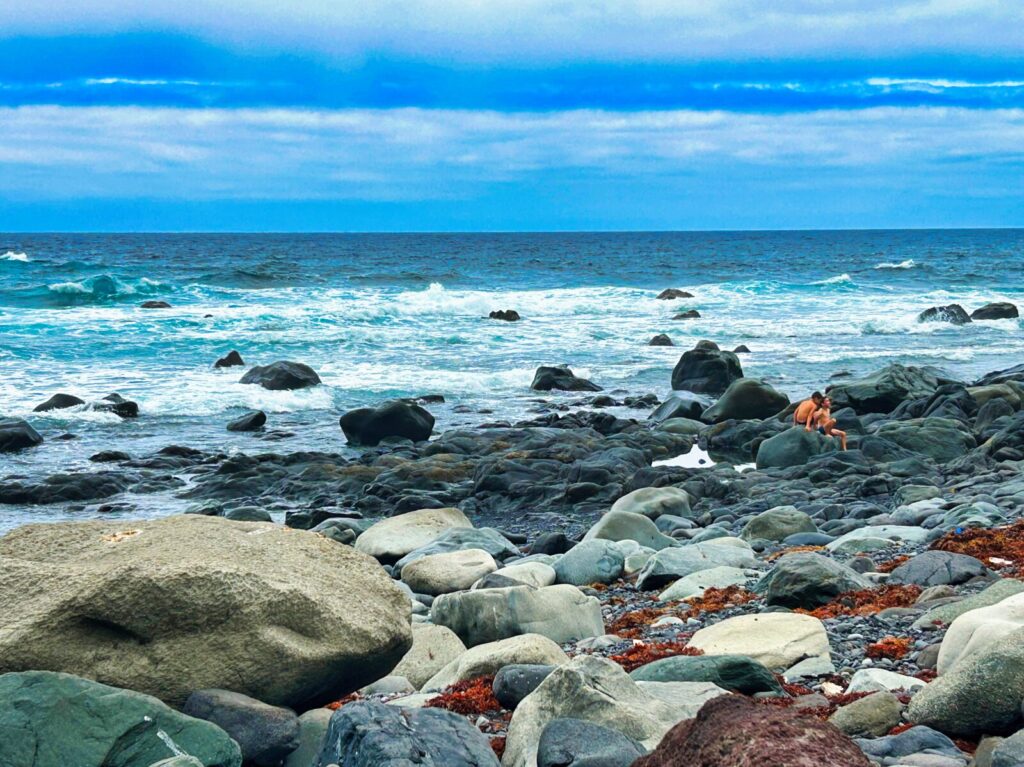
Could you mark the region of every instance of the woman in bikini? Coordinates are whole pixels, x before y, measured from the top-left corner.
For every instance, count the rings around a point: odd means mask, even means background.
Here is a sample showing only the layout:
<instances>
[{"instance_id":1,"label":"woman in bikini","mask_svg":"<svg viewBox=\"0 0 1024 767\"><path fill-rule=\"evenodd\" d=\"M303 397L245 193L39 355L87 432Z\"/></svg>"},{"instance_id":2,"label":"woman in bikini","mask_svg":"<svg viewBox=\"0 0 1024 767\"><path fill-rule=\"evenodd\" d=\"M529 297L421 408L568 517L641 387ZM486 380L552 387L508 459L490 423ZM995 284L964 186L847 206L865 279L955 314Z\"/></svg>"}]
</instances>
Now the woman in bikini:
<instances>
[{"instance_id":1,"label":"woman in bikini","mask_svg":"<svg viewBox=\"0 0 1024 767\"><path fill-rule=\"evenodd\" d=\"M845 431L836 429L835 427L837 420L831 417L831 401L827 396L822 401L821 406L814 414L814 420L819 432L826 436L835 437L839 437L841 444L841 450L847 451L847 434Z\"/></svg>"}]
</instances>

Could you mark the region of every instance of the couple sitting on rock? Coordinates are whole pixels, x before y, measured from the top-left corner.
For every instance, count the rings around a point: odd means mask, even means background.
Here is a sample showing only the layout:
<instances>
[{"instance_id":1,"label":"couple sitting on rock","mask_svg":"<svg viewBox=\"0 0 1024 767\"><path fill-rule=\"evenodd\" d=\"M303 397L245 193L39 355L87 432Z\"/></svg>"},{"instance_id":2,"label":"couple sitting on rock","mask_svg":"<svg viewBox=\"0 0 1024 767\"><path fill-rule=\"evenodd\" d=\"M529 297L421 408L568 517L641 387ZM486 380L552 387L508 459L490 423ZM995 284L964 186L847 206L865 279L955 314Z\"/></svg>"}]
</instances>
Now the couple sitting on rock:
<instances>
[{"instance_id":1,"label":"couple sitting on rock","mask_svg":"<svg viewBox=\"0 0 1024 767\"><path fill-rule=\"evenodd\" d=\"M847 432L836 429L837 420L831 416L831 400L817 391L812 394L810 398L801 402L793 413L795 425L804 424L807 432L815 428L824 436L839 437L842 450L847 450Z\"/></svg>"}]
</instances>

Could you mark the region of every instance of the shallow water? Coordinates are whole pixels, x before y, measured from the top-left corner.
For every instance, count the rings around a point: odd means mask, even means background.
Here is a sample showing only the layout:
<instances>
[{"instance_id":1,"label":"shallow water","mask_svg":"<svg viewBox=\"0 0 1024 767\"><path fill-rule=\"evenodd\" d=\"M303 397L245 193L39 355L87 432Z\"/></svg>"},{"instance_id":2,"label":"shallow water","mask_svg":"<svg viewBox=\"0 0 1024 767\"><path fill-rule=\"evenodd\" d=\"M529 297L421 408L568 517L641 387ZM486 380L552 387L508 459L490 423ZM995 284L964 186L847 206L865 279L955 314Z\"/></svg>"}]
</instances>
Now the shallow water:
<instances>
[{"instance_id":1,"label":"shallow water","mask_svg":"<svg viewBox=\"0 0 1024 767\"><path fill-rule=\"evenodd\" d=\"M0 235L0 415L28 418L48 441L36 450L0 457L0 474L42 474L87 465L89 455L110 448L142 455L172 443L228 451L345 450L336 417L346 409L394 396L442 393L448 402L432 407L441 428L526 416L537 397L527 389L538 364L564 363L610 390L665 395L677 356L703 337L729 348L743 342L754 352L742 358L747 374L766 378L793 397L824 386L837 370L861 374L891 361L936 365L964 379L1024 361L1024 334L1019 319L959 326L916 322L917 313L931 305L958 301L969 310L996 299L1024 303L1024 230L966 231L462 235ZM237 383L244 369L213 370L212 362L234 347L250 365L291 358L314 366L326 385L301 392L271 392ZM31 408L58 391L96 400L114 390L140 403L141 418L131 421L81 408L39 415ZM267 410L271 426L296 433L276 443L224 431L225 422L253 407ZM0 526L57 515L58 509L0 509ZM657 302L653 297L666 286L688 289L695 299ZM519 310L523 322L506 323L484 319L491 309ZM668 332L678 348L647 347L651 335ZM671 321L672 314L693 307L701 312L699 321ZM147 298L169 301L171 310L138 309ZM68 442L53 439L68 431L79 437Z\"/></svg>"}]
</instances>

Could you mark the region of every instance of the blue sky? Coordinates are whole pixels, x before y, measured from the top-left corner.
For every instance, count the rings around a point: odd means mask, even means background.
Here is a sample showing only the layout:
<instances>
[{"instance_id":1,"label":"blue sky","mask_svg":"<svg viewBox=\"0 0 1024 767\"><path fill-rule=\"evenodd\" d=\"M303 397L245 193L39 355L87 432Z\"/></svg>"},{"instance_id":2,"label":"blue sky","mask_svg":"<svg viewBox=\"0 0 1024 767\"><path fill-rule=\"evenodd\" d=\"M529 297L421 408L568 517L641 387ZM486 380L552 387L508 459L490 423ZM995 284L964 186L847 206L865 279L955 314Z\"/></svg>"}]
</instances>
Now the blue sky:
<instances>
[{"instance_id":1,"label":"blue sky","mask_svg":"<svg viewBox=\"0 0 1024 767\"><path fill-rule=\"evenodd\" d=\"M451 230L832 228L1024 225L1024 5L1003 0L750 0L557 0L461 0L287 3L258 0L129 3L124 0L54 0L45 4L0 4L0 230Z\"/></svg>"}]
</instances>

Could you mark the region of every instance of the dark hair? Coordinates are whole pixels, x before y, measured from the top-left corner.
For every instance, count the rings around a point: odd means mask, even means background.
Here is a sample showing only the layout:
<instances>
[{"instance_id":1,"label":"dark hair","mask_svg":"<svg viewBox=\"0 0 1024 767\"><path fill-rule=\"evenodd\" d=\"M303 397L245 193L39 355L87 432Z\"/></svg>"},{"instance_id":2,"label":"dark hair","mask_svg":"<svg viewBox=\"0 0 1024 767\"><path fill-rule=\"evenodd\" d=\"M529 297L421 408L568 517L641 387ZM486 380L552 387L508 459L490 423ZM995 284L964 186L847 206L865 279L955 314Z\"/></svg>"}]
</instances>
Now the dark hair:
<instances>
[{"instance_id":1,"label":"dark hair","mask_svg":"<svg viewBox=\"0 0 1024 767\"><path fill-rule=\"evenodd\" d=\"M824 394L823 396L821 392L817 391L816 391L812 393L811 398L813 400L819 400L824 399Z\"/></svg>"}]
</instances>

